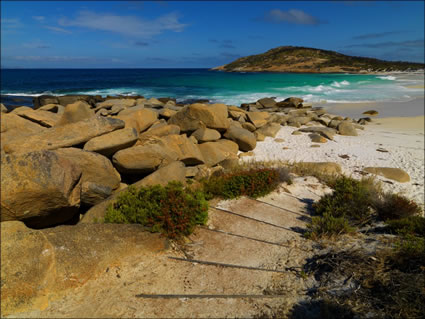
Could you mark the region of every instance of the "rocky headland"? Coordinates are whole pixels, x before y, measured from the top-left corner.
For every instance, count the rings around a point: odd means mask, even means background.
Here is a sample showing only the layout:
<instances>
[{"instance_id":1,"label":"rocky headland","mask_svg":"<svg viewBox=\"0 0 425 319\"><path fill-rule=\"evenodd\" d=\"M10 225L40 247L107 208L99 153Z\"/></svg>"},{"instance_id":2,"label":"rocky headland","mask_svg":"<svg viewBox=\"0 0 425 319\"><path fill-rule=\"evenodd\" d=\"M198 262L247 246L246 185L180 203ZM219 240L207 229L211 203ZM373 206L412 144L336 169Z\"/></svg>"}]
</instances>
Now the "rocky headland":
<instances>
[{"instance_id":1,"label":"rocky headland","mask_svg":"<svg viewBox=\"0 0 425 319\"><path fill-rule=\"evenodd\" d=\"M292 46L281 46L270 50L264 53L240 58L228 64L212 68L216 70L230 72L280 72L303 73L362 73L403 72L424 71L425 65L420 63L386 61L373 58L359 57L345 55L337 52L327 50L312 48Z\"/></svg>"}]
</instances>

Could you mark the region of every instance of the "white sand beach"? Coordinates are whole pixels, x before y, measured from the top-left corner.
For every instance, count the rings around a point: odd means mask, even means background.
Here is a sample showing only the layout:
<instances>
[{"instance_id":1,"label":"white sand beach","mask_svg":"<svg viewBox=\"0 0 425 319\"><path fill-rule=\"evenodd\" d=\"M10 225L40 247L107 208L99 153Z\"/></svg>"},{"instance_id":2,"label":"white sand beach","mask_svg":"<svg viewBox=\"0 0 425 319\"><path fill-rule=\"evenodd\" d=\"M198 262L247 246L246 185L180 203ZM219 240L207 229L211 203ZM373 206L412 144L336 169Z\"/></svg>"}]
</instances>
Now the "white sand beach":
<instances>
[{"instance_id":1,"label":"white sand beach","mask_svg":"<svg viewBox=\"0 0 425 319\"><path fill-rule=\"evenodd\" d=\"M415 100L414 107L422 106L422 115L413 117L398 117L378 118L364 126L364 130L358 130L358 137L336 135L333 141L321 144L312 143L307 132L300 135L291 135L297 128L286 126L282 127L275 138L267 137L265 141L257 143L257 146L253 152L255 156L243 157L244 160L280 160L294 162L335 162L340 164L344 173L359 178L363 175L359 174L364 167L391 167L404 169L410 176L411 182L401 183L378 176L379 180L383 181L384 190L403 194L420 204L424 205L424 169L425 165L424 146L424 133L423 98ZM399 114L412 105L408 103L393 103L394 109L397 105ZM355 106L349 110L345 111L353 113L357 111L356 118L361 117L361 113L366 109ZM387 114L391 108L387 109L382 105L382 113ZM285 142L276 142L275 139L283 139ZM377 109L376 104L372 107L367 109ZM380 148L389 152L376 151ZM349 158L342 158L341 155L348 155ZM310 147L314 144L321 147ZM332 113L338 113L332 109Z\"/></svg>"}]
</instances>

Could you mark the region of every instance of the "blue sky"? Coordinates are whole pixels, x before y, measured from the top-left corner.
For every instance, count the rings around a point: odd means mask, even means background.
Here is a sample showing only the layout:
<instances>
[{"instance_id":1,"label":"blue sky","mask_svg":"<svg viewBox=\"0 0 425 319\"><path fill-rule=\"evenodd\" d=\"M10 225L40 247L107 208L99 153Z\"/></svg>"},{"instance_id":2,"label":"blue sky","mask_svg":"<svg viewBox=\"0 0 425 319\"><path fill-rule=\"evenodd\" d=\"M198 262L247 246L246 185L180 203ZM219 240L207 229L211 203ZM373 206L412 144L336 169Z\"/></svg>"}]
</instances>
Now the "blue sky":
<instances>
[{"instance_id":1,"label":"blue sky","mask_svg":"<svg viewBox=\"0 0 425 319\"><path fill-rule=\"evenodd\" d=\"M333 50L350 55L367 56L383 59L424 62L424 1L292 1L81 1L1 1L1 67L48 68L170 68L211 67L228 63L239 57L264 52L271 48L284 45L305 46Z\"/></svg>"}]
</instances>

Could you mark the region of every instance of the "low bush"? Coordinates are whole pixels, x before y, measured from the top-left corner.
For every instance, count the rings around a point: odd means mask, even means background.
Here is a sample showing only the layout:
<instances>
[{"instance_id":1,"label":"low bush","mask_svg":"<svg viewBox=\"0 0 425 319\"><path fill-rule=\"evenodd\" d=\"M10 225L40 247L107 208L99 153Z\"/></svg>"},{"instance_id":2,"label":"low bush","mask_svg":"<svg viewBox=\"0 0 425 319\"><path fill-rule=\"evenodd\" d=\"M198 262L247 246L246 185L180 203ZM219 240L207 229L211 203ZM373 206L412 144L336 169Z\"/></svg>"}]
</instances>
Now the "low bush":
<instances>
[{"instance_id":1,"label":"low bush","mask_svg":"<svg viewBox=\"0 0 425 319\"><path fill-rule=\"evenodd\" d=\"M338 236L338 235L351 233L355 230L349 224L347 220L343 217L334 217L328 213L324 213L324 216L318 216L312 217L312 221L308 226L308 231L304 235L306 238L315 240L324 237L329 237Z\"/></svg>"},{"instance_id":2,"label":"low bush","mask_svg":"<svg viewBox=\"0 0 425 319\"><path fill-rule=\"evenodd\" d=\"M423 272L425 271L425 238L417 236L410 234L406 234L401 237L396 243L394 250L394 254L390 256L391 263L393 267L399 269L400 271L412 273Z\"/></svg>"},{"instance_id":3,"label":"low bush","mask_svg":"<svg viewBox=\"0 0 425 319\"><path fill-rule=\"evenodd\" d=\"M207 194L209 199L215 196L228 199L236 198L242 196L246 196L255 198L264 196L276 189L276 188L281 181L280 171L278 169L264 168L254 169L243 170L223 174L219 176L214 176L209 179L204 181L203 184L204 192Z\"/></svg>"},{"instance_id":4,"label":"low bush","mask_svg":"<svg viewBox=\"0 0 425 319\"><path fill-rule=\"evenodd\" d=\"M422 209L413 201L409 199L404 196L396 194L385 193L379 200L375 201L374 205L379 217L383 220L391 220L418 215L421 213Z\"/></svg>"},{"instance_id":5,"label":"low bush","mask_svg":"<svg viewBox=\"0 0 425 319\"><path fill-rule=\"evenodd\" d=\"M410 234L420 236L425 238L425 218L420 216L412 216L404 218L395 220L390 220L386 222L390 231L397 234L405 235Z\"/></svg>"},{"instance_id":6,"label":"low bush","mask_svg":"<svg viewBox=\"0 0 425 319\"><path fill-rule=\"evenodd\" d=\"M352 226L356 226L366 224L371 219L372 213L371 207L372 197L372 193L369 180L364 180L358 181L354 179L343 176L336 179L331 186L334 189L332 193L324 195L318 202L313 205L316 215L323 216L326 214L335 218L346 218Z\"/></svg>"},{"instance_id":7,"label":"low bush","mask_svg":"<svg viewBox=\"0 0 425 319\"><path fill-rule=\"evenodd\" d=\"M108 207L105 217L105 223L135 223L143 225L153 232L160 232L166 235L170 238L175 238L184 235L188 235L192 232L195 225L206 223L208 214L208 204L203 193L201 191L183 187L181 183L171 182L164 187L159 185L146 187L136 188L131 186L119 196L116 202Z\"/></svg>"}]
</instances>

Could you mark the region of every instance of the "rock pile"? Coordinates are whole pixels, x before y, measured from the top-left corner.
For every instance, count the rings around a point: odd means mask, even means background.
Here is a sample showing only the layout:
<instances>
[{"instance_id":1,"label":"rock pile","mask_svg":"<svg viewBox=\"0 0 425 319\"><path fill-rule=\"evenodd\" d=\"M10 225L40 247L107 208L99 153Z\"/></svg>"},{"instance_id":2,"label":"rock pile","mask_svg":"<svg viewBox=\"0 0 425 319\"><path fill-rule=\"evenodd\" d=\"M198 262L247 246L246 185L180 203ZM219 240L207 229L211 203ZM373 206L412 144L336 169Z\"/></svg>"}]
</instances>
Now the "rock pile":
<instances>
[{"instance_id":1,"label":"rock pile","mask_svg":"<svg viewBox=\"0 0 425 319\"><path fill-rule=\"evenodd\" d=\"M261 99L254 103L243 104L239 107L222 104L195 103L183 105L170 98L148 99L141 97L106 97L77 95L73 96L41 96L34 99L35 108L19 107L9 112L2 107L1 124L2 132L1 141L2 167L1 186L1 221L21 220L31 227L40 228L80 219L80 214L112 196L132 183L141 185L150 180L163 183L172 180L180 180L205 177L215 170L234 165L238 160L238 152L249 152L255 148L257 142L269 137L275 137L282 125L301 127L299 131L309 133L313 141L323 143L334 138L335 134L356 136L356 129L364 128L350 119L332 116L321 109L315 108L301 99L292 97L277 103L273 98ZM161 170L171 165L173 169L169 170Z\"/></svg>"}]
</instances>

